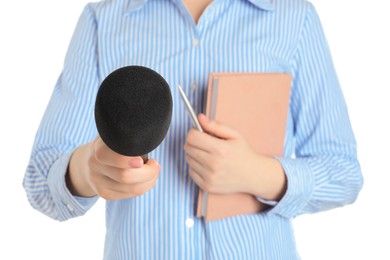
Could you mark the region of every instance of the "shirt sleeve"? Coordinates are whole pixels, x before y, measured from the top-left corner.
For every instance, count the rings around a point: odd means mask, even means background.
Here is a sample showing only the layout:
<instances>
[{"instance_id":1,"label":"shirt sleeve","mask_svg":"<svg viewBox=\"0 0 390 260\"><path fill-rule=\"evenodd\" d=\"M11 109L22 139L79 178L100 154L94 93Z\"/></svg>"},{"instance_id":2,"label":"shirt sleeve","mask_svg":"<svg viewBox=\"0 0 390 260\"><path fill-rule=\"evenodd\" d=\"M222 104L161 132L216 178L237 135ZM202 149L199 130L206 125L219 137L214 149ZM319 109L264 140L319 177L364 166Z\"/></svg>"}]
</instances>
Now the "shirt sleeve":
<instances>
[{"instance_id":1,"label":"shirt sleeve","mask_svg":"<svg viewBox=\"0 0 390 260\"><path fill-rule=\"evenodd\" d=\"M268 213L273 214L278 214L289 219L304 213L312 213L346 205L354 202L363 184L363 180L357 158L356 144L349 118L345 101L339 84L325 36L318 16L313 6L308 3L308 9L298 45L293 60L293 83L291 95L290 106L294 124L295 158L278 158L284 169L287 179L287 190L285 196Z\"/></svg>"},{"instance_id":2,"label":"shirt sleeve","mask_svg":"<svg viewBox=\"0 0 390 260\"><path fill-rule=\"evenodd\" d=\"M65 59L63 70L56 84L35 138L29 163L24 177L23 184L30 203L34 208L54 219L62 221L85 214L88 209L96 202L97 198L83 198L72 196L66 186L65 177L71 155L77 147L92 140L98 134L93 120L94 102L99 84L98 79L98 66L96 42L96 20L93 5L89 4L85 8L80 17L69 46Z\"/></svg>"}]
</instances>

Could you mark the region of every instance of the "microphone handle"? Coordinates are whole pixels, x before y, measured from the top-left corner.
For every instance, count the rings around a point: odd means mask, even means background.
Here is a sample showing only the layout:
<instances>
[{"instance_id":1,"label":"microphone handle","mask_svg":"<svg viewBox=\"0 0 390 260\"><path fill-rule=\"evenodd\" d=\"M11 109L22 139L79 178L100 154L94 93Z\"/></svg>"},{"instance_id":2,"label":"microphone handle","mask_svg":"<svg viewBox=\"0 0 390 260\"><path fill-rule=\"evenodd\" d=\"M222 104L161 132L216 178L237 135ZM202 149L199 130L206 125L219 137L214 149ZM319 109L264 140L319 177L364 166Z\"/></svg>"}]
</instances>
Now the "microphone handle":
<instances>
[{"instance_id":1,"label":"microphone handle","mask_svg":"<svg viewBox=\"0 0 390 260\"><path fill-rule=\"evenodd\" d=\"M144 163L147 163L148 159L148 154L144 154L146 155L141 155L142 160L143 158Z\"/></svg>"}]
</instances>

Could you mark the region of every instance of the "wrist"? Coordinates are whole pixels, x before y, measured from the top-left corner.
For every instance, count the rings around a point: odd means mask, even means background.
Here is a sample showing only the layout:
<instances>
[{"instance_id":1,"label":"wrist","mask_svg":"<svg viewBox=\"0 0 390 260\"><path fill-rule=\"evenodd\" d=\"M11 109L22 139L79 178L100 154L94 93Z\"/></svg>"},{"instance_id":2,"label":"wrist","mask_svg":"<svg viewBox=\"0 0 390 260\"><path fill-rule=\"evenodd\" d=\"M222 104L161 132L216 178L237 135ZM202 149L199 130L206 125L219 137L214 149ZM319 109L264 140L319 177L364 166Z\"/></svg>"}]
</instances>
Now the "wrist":
<instances>
[{"instance_id":1,"label":"wrist","mask_svg":"<svg viewBox=\"0 0 390 260\"><path fill-rule=\"evenodd\" d=\"M67 187L71 194L76 196L83 197L91 197L96 196L96 194L89 183L87 175L88 171L88 159L91 142L82 146L75 150L71 157L65 178L66 178L66 183Z\"/></svg>"},{"instance_id":2,"label":"wrist","mask_svg":"<svg viewBox=\"0 0 390 260\"><path fill-rule=\"evenodd\" d=\"M270 157L258 155L255 163L256 166L253 172L256 174L251 174L251 179L250 183L252 192L251 192L254 196L264 198L262 199L273 201L279 201L284 195L287 189L287 179L282 166L277 159Z\"/></svg>"}]
</instances>

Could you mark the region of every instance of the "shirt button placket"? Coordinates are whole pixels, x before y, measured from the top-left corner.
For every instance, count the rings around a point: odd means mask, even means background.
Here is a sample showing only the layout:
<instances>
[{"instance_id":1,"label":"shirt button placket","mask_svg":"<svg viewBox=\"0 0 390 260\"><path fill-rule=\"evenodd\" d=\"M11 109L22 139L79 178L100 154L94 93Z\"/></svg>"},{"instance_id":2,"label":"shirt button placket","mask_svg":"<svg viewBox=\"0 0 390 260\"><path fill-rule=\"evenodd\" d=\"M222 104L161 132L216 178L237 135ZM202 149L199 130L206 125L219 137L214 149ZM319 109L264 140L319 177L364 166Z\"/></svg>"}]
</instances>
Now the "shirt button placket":
<instances>
[{"instance_id":1,"label":"shirt button placket","mask_svg":"<svg viewBox=\"0 0 390 260\"><path fill-rule=\"evenodd\" d=\"M193 38L192 41L193 48L194 46L195 48L198 47L199 43L199 39L197 38Z\"/></svg>"}]
</instances>

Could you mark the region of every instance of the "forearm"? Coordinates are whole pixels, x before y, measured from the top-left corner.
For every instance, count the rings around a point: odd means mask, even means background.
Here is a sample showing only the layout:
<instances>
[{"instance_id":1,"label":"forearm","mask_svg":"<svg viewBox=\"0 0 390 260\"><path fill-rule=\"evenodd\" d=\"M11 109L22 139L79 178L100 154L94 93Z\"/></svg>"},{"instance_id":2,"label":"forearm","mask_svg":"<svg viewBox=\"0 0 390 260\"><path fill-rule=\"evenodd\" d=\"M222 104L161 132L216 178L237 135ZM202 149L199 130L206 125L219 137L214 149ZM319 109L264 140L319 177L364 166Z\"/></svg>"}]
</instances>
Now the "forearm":
<instances>
[{"instance_id":1,"label":"forearm","mask_svg":"<svg viewBox=\"0 0 390 260\"><path fill-rule=\"evenodd\" d=\"M69 190L73 195L81 197L91 197L96 196L96 194L89 184L86 173L88 169L87 170L88 160L88 154L90 153L91 145L92 144L88 143L75 150L70 160L68 168L66 175L66 184Z\"/></svg>"}]
</instances>

